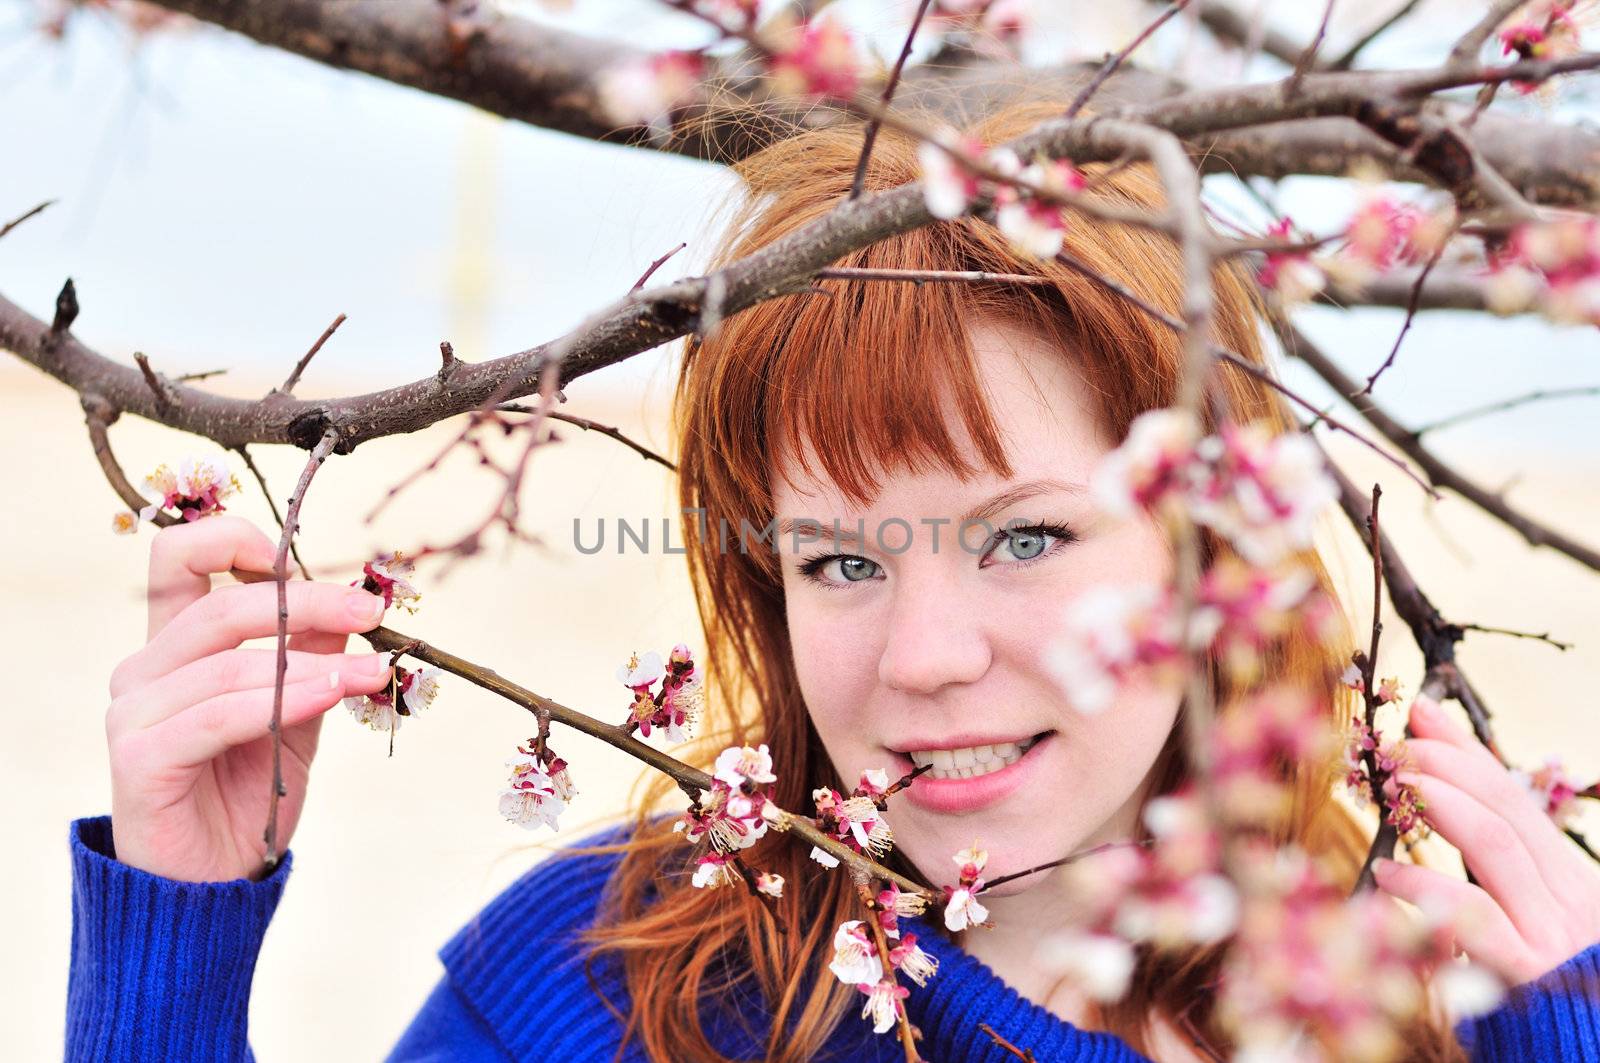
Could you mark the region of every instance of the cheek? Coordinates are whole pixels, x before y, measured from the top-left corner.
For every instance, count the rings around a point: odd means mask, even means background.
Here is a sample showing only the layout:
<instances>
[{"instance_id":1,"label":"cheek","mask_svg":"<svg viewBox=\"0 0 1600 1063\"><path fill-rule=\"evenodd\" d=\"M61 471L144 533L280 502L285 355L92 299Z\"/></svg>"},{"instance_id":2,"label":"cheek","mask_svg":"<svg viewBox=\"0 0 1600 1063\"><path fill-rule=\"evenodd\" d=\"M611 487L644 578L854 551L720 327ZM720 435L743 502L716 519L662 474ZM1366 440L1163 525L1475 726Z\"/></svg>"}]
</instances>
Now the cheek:
<instances>
[{"instance_id":1,"label":"cheek","mask_svg":"<svg viewBox=\"0 0 1600 1063\"><path fill-rule=\"evenodd\" d=\"M869 633L847 619L848 613L818 610L804 604L808 596L802 596L799 606L791 595L788 613L788 628L798 681L814 727L836 763L848 763L860 758L849 756L851 738L862 733L860 715L864 712L876 680L877 656L869 640Z\"/></svg>"}]
</instances>

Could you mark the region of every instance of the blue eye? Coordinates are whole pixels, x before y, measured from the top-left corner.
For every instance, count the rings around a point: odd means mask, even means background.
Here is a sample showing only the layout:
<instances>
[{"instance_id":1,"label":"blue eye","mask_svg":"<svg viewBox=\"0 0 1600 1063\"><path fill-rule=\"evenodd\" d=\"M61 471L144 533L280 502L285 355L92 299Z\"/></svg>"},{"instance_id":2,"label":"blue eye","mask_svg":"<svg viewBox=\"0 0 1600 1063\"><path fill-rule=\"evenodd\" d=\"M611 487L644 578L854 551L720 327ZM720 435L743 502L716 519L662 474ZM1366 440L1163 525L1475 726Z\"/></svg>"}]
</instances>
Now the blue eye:
<instances>
[{"instance_id":1,"label":"blue eye","mask_svg":"<svg viewBox=\"0 0 1600 1063\"><path fill-rule=\"evenodd\" d=\"M836 586L840 583L852 583L870 581L880 570L880 565L867 559L852 555L828 554L807 559L800 567L801 576L826 586ZM837 564L838 576L834 576L831 570Z\"/></svg>"},{"instance_id":2,"label":"blue eye","mask_svg":"<svg viewBox=\"0 0 1600 1063\"><path fill-rule=\"evenodd\" d=\"M995 534L993 547L982 558L986 562L997 553L1006 554L998 560L1022 564L1033 562L1053 552L1058 545L1079 540L1078 536L1067 526L1050 522L1038 522L1030 525L1005 527Z\"/></svg>"}]
</instances>

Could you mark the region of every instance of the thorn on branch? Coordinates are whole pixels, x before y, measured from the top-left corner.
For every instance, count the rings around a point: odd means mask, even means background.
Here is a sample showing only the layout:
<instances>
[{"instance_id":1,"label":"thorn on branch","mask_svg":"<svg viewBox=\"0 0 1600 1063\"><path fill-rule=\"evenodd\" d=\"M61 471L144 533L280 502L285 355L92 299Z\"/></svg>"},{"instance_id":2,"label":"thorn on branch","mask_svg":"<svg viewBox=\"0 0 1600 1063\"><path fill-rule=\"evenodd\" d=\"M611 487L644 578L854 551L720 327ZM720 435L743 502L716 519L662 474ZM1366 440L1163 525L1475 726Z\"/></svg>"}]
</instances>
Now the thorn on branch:
<instances>
[{"instance_id":1,"label":"thorn on branch","mask_svg":"<svg viewBox=\"0 0 1600 1063\"><path fill-rule=\"evenodd\" d=\"M457 369L461 364L460 360L455 357L452 344L447 341L441 341L439 345L441 360L441 366L437 373L436 378L440 385L446 385Z\"/></svg>"},{"instance_id":2,"label":"thorn on branch","mask_svg":"<svg viewBox=\"0 0 1600 1063\"><path fill-rule=\"evenodd\" d=\"M134 352L133 357L140 369L146 383L155 397L159 405L165 407L173 405L176 400L164 378L154 370L147 356L142 352Z\"/></svg>"},{"instance_id":3,"label":"thorn on branch","mask_svg":"<svg viewBox=\"0 0 1600 1063\"><path fill-rule=\"evenodd\" d=\"M687 246L686 241L681 243L652 262L630 289L630 293L639 291L661 266Z\"/></svg>"},{"instance_id":4,"label":"thorn on branch","mask_svg":"<svg viewBox=\"0 0 1600 1063\"><path fill-rule=\"evenodd\" d=\"M1037 1058L1030 1049L1020 1048L1010 1042L996 1031L993 1027L986 1023L980 1023L979 1028L990 1038L994 1045L1008 1052L1023 1063L1038 1063Z\"/></svg>"},{"instance_id":5,"label":"thorn on branch","mask_svg":"<svg viewBox=\"0 0 1600 1063\"><path fill-rule=\"evenodd\" d=\"M69 276L65 282L57 297L54 317L50 329L52 336L58 336L69 330L78 316L80 310L74 283Z\"/></svg>"}]
</instances>

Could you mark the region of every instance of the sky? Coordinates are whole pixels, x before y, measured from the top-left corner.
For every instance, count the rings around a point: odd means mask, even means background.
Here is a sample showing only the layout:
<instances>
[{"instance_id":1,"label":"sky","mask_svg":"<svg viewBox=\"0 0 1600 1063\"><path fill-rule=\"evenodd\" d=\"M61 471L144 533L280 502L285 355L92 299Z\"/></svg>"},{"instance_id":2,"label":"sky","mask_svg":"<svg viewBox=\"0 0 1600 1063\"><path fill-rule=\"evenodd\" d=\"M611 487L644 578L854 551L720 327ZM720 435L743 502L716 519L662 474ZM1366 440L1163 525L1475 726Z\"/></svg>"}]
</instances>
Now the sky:
<instances>
[{"instance_id":1,"label":"sky","mask_svg":"<svg viewBox=\"0 0 1600 1063\"><path fill-rule=\"evenodd\" d=\"M471 361L502 355L554 337L625 290L651 260L683 241L690 247L657 275L664 280L695 270L715 238L717 211L737 189L721 168L656 153L596 144L514 123L365 76L343 73L204 27L137 40L93 12L77 19L61 43L39 36L33 0L0 0L0 201L0 215L10 218L45 198L60 202L0 243L0 292L43 318L64 278L73 276L83 310L74 331L101 353L124 359L141 349L167 374L231 367L246 376L281 376L338 312L349 318L302 384L302 395L318 395L318 378L375 386L417 378L435 369L440 339ZM1451 313L1423 315L1377 393L1410 423L1419 423L1526 390L1600 383L1595 330ZM1543 403L1440 433L1440 449L1594 449L1593 398ZM656 44L693 45L704 31L644 0L583 0L561 14L531 3L521 9L584 32L614 33L620 24ZM1303 310L1302 325L1360 377L1384 359L1402 320L1399 311L1340 312ZM1041 5L1045 29L1031 57L1095 53L1125 38L1133 16L1112 4ZM1348 190L1329 180L1286 181L1279 200L1303 227L1336 226L1351 204ZM598 373L581 388L630 388L664 396L675 345ZM1444 6L1395 39L1376 58L1395 63L1424 62L1438 53ZM906 3L846 0L843 15L887 43L903 30ZM1207 62L1175 21L1146 54L1146 62L1181 70ZM1277 4L1272 11L1285 27L1309 34L1308 5ZM1292 363L1285 377L1319 402L1329 394ZM1367 16L1356 4L1338 33L1351 34ZM1595 109L1568 101L1562 113L1590 120ZM1220 202L1240 200L1223 180L1209 189Z\"/></svg>"}]
</instances>

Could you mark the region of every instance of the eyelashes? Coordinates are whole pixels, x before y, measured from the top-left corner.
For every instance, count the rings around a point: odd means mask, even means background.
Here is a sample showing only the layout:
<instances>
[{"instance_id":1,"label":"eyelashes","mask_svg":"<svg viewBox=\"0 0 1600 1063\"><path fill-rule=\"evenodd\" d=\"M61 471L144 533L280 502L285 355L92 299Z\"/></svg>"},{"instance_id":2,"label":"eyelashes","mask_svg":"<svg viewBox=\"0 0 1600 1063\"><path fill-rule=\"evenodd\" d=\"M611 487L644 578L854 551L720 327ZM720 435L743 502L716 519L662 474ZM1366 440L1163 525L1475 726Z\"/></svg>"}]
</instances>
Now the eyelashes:
<instances>
[{"instance_id":1,"label":"eyelashes","mask_svg":"<svg viewBox=\"0 0 1600 1063\"><path fill-rule=\"evenodd\" d=\"M1079 537L1070 526L1053 521L1043 520L1024 525L1009 526L995 533L990 539L979 557L986 560L1001 544L1016 537L1033 535L1044 537L1050 540L1039 554L1029 558L1020 558L1004 563L1013 568L1024 567L1041 562L1057 553L1068 544L1079 541ZM882 568L877 563L859 555L831 552L813 555L804 559L798 568L800 575L808 581L833 590L841 590L855 584L874 581L871 577L855 580L833 580L822 575L824 568L836 561L856 560L873 567L874 573Z\"/></svg>"}]
</instances>

